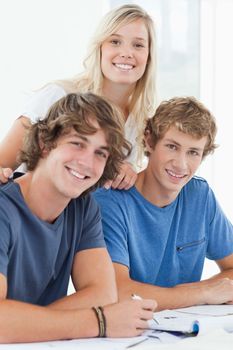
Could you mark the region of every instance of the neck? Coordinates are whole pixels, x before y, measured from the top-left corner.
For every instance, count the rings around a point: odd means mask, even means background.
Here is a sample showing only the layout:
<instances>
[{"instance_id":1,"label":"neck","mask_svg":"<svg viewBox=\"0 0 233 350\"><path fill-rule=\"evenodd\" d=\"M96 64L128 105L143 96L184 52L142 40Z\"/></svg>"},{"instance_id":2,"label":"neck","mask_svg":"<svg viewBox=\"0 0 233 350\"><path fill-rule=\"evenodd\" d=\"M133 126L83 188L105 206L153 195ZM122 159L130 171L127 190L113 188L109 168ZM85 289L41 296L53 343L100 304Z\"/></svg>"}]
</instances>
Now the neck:
<instances>
[{"instance_id":1,"label":"neck","mask_svg":"<svg viewBox=\"0 0 233 350\"><path fill-rule=\"evenodd\" d=\"M115 84L107 80L105 80L103 86L103 95L106 97L111 101L119 108L120 108L123 113L125 117L125 120L127 120L129 113L129 107L130 97L135 87L135 84L130 85L124 84Z\"/></svg>"},{"instance_id":2,"label":"neck","mask_svg":"<svg viewBox=\"0 0 233 350\"><path fill-rule=\"evenodd\" d=\"M177 192L168 193L160 187L152 177L149 172L147 168L145 170L138 174L138 176L136 181L135 186L139 193L148 201L154 205L158 207L162 208L170 204L175 200L177 196Z\"/></svg>"},{"instance_id":3,"label":"neck","mask_svg":"<svg viewBox=\"0 0 233 350\"><path fill-rule=\"evenodd\" d=\"M70 200L65 200L56 193L51 190L51 186L45 181L41 175L37 176L37 171L33 172L29 172L21 177L14 180L19 184L22 194L27 205L34 215L35 215L40 219L49 223L53 223L56 219L62 212L68 204Z\"/></svg>"}]
</instances>

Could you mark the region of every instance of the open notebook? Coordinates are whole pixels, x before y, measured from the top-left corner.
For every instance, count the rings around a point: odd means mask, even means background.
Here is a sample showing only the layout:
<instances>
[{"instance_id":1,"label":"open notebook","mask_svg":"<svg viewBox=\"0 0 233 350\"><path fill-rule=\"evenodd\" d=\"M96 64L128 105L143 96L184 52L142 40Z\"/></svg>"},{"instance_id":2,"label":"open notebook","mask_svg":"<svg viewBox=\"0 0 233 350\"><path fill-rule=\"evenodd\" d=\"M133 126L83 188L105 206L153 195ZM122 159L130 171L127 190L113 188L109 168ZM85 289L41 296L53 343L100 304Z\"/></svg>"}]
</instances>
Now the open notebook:
<instances>
[{"instance_id":1,"label":"open notebook","mask_svg":"<svg viewBox=\"0 0 233 350\"><path fill-rule=\"evenodd\" d=\"M196 306L178 309L170 310L166 310L159 312L155 312L153 320L149 321L150 328L158 330L179 332L186 333L193 333L204 334L214 329L221 328L229 332L233 332L233 305L204 305L200 306Z\"/></svg>"}]
</instances>

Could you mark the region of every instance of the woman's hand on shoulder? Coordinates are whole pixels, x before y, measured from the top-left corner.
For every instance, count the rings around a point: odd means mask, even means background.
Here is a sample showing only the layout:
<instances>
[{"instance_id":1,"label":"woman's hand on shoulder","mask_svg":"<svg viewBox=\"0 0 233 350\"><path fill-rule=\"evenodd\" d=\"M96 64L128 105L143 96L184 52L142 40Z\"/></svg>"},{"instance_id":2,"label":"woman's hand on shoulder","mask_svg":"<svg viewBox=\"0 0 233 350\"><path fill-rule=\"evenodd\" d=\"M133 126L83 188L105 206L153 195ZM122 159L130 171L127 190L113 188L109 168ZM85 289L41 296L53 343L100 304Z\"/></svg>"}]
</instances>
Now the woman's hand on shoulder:
<instances>
[{"instance_id":1,"label":"woman's hand on shoulder","mask_svg":"<svg viewBox=\"0 0 233 350\"><path fill-rule=\"evenodd\" d=\"M126 190L132 187L135 183L137 178L137 174L133 168L132 164L126 161L121 165L120 173L117 176L113 181L109 181L103 186L107 189L111 188L111 187L115 189L122 189Z\"/></svg>"},{"instance_id":2,"label":"woman's hand on shoulder","mask_svg":"<svg viewBox=\"0 0 233 350\"><path fill-rule=\"evenodd\" d=\"M0 183L4 183L8 182L9 178L13 173L12 169L8 168L4 168L0 167Z\"/></svg>"}]
</instances>

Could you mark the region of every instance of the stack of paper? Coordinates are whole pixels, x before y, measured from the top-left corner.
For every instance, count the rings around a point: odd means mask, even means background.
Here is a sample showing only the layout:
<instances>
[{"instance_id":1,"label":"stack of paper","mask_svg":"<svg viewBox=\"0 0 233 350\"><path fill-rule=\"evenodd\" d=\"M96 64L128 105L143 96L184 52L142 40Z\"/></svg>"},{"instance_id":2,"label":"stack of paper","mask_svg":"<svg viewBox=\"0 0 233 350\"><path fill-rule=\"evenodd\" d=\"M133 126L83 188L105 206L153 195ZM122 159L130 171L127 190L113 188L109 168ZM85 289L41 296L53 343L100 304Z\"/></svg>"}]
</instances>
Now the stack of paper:
<instances>
[{"instance_id":1,"label":"stack of paper","mask_svg":"<svg viewBox=\"0 0 233 350\"><path fill-rule=\"evenodd\" d=\"M154 317L149 324L151 329L187 333L193 333L204 334L214 329L221 328L229 332L233 332L233 305L205 305L201 306L195 306L191 307L172 310L166 310L159 312L154 313Z\"/></svg>"}]
</instances>

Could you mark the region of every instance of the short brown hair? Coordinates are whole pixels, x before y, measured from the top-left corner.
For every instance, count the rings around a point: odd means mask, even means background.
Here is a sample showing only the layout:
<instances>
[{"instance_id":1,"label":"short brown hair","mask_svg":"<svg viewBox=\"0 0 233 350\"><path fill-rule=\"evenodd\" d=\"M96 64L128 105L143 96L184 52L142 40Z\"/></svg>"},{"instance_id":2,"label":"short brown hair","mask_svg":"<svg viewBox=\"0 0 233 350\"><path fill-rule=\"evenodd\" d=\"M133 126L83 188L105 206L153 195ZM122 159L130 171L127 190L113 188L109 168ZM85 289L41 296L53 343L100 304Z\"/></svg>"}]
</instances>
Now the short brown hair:
<instances>
[{"instance_id":1,"label":"short brown hair","mask_svg":"<svg viewBox=\"0 0 233 350\"><path fill-rule=\"evenodd\" d=\"M27 168L30 172L35 169L44 149L50 150L56 147L56 143L59 137L69 132L73 128L81 134L87 135L93 134L98 130L93 126L92 119L96 120L102 130L104 131L109 149L109 156L102 176L98 182L91 189L101 186L108 180L112 180L119 172L121 164L131 151L131 147L124 137L123 118L117 108L103 98L91 93L79 93L81 94L70 93L53 104L46 116L43 120L39 120L30 127L26 136L23 149L20 155L20 161L26 163Z\"/></svg>"},{"instance_id":2,"label":"short brown hair","mask_svg":"<svg viewBox=\"0 0 233 350\"><path fill-rule=\"evenodd\" d=\"M208 109L199 101L193 97L175 97L167 101L162 102L157 109L154 116L150 119L148 119L145 131L145 133L150 133L151 137L151 144L153 148L158 141L162 138L171 126L175 126L179 131L192 136L198 139L207 136L207 140L203 154L203 158L210 153L212 153L217 146L215 143L215 139L217 130L215 119ZM144 152L148 155L148 152Z\"/></svg>"}]
</instances>

